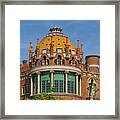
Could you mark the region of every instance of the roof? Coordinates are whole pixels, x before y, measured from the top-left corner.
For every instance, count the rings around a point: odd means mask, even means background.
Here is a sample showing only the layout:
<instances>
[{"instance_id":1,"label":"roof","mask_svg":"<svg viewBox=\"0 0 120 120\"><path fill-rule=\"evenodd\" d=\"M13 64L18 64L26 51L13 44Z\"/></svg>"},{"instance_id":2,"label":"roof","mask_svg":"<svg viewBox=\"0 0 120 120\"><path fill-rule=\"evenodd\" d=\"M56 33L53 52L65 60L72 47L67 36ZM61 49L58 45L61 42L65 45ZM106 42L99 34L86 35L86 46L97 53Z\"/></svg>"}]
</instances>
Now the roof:
<instances>
[{"instance_id":1,"label":"roof","mask_svg":"<svg viewBox=\"0 0 120 120\"><path fill-rule=\"evenodd\" d=\"M62 33L62 29L60 28L50 28L50 33L48 33L48 35L43 38L37 45L39 48L39 52L41 53L43 49L44 49L48 48L46 49L50 50L50 44L53 44L54 48L53 46L53 49L55 53L57 48L62 48L63 52L65 52L66 44L70 45L69 46L69 49L74 50L75 50L75 47L68 37L66 36Z\"/></svg>"}]
</instances>

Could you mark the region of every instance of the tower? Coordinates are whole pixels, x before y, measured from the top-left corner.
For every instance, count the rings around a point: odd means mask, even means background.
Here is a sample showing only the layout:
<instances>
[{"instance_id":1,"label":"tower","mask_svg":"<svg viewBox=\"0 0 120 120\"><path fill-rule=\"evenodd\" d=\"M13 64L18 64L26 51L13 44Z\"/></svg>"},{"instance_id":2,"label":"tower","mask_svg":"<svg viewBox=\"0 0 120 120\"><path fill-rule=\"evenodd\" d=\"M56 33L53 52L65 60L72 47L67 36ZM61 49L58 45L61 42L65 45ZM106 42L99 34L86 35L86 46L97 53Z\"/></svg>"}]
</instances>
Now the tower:
<instances>
[{"instance_id":1,"label":"tower","mask_svg":"<svg viewBox=\"0 0 120 120\"><path fill-rule=\"evenodd\" d=\"M100 57L96 55L88 55L90 56L86 56L86 64L87 68L86 66L87 70L87 71L94 72L98 73L99 71L99 59Z\"/></svg>"}]
</instances>

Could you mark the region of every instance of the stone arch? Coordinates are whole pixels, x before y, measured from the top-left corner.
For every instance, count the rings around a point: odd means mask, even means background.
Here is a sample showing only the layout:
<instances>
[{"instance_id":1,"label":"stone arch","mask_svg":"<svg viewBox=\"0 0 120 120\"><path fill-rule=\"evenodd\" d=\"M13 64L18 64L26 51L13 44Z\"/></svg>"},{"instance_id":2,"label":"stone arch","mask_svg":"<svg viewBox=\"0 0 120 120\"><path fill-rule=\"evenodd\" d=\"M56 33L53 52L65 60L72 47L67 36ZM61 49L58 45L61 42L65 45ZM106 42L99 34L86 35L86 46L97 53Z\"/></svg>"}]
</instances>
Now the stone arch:
<instances>
[{"instance_id":1,"label":"stone arch","mask_svg":"<svg viewBox=\"0 0 120 120\"><path fill-rule=\"evenodd\" d=\"M57 54L54 59L54 64L59 65L64 65L65 64L65 60L63 55L61 54Z\"/></svg>"}]
</instances>

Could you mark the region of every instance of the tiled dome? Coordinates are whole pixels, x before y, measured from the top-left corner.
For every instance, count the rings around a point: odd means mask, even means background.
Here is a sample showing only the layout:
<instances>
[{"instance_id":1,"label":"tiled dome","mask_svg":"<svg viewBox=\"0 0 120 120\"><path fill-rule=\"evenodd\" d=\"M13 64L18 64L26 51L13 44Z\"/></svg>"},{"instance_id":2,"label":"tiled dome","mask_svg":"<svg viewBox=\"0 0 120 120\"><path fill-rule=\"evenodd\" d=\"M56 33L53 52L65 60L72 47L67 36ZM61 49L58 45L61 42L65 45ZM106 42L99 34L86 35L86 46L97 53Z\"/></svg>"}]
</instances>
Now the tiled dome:
<instances>
[{"instance_id":1,"label":"tiled dome","mask_svg":"<svg viewBox=\"0 0 120 120\"><path fill-rule=\"evenodd\" d=\"M46 36L42 39L44 40L42 40L38 43L39 49L40 54L44 48L45 50L47 48L49 52L50 48L50 44L53 44L54 48L53 46L53 49L55 53L57 48L62 48L62 51L65 52L65 48L67 44L68 45L70 50L74 50L75 52L75 47L74 46L67 36L63 35L62 30L61 28L55 28L57 27L54 28L50 28L50 33Z\"/></svg>"}]
</instances>

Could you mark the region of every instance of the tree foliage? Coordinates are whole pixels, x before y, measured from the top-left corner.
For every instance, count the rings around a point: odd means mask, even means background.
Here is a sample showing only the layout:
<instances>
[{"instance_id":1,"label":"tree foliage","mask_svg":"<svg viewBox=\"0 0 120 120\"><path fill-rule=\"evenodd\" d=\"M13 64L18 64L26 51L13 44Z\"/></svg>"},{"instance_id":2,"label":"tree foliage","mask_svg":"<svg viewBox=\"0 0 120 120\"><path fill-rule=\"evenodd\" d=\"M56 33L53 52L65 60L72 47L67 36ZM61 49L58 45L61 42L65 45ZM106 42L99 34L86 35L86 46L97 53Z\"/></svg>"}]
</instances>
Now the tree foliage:
<instances>
[{"instance_id":1,"label":"tree foliage","mask_svg":"<svg viewBox=\"0 0 120 120\"><path fill-rule=\"evenodd\" d=\"M42 93L38 95L30 96L29 95L28 100L63 100L63 97L56 97L55 99L54 95L55 89L53 86L50 91L50 93Z\"/></svg>"}]
</instances>

